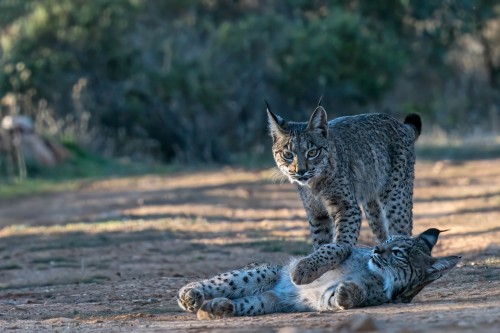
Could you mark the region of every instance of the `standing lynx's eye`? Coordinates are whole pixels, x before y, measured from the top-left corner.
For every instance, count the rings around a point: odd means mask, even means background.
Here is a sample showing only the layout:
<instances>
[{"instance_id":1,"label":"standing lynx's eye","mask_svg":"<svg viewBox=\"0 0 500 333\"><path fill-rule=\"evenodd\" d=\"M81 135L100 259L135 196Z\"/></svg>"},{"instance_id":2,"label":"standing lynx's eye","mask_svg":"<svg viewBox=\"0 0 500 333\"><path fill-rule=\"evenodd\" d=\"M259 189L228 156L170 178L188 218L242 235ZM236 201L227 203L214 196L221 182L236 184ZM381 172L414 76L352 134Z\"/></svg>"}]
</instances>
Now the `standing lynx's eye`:
<instances>
[{"instance_id":1,"label":"standing lynx's eye","mask_svg":"<svg viewBox=\"0 0 500 333\"><path fill-rule=\"evenodd\" d=\"M307 152L307 157L310 158L314 158L319 155L320 150L318 149L313 149L315 148L311 149Z\"/></svg>"},{"instance_id":2,"label":"standing lynx's eye","mask_svg":"<svg viewBox=\"0 0 500 333\"><path fill-rule=\"evenodd\" d=\"M287 150L283 151L282 155L284 159L288 160L292 160L294 155L293 154L293 153Z\"/></svg>"}]
</instances>

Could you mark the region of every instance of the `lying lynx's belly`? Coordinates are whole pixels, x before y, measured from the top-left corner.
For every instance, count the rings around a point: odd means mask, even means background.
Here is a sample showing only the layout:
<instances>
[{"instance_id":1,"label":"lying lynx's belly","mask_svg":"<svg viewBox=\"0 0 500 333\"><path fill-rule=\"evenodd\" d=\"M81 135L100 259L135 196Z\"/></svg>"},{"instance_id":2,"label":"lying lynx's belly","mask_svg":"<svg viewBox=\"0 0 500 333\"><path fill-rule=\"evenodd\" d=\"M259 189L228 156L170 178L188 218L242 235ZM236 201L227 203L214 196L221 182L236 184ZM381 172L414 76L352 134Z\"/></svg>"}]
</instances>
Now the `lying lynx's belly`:
<instances>
[{"instance_id":1,"label":"lying lynx's belly","mask_svg":"<svg viewBox=\"0 0 500 333\"><path fill-rule=\"evenodd\" d=\"M353 281L365 285L367 280L380 278L376 274L369 269L368 265L371 255L371 250L367 248L354 248L351 254L340 266L335 269L328 271L310 284L296 285L291 281L290 274L290 270L296 262L296 260L292 261L283 271L280 281L274 290L284 307L288 308L292 311L325 311L332 310L329 301L339 283L345 281Z\"/></svg>"}]
</instances>

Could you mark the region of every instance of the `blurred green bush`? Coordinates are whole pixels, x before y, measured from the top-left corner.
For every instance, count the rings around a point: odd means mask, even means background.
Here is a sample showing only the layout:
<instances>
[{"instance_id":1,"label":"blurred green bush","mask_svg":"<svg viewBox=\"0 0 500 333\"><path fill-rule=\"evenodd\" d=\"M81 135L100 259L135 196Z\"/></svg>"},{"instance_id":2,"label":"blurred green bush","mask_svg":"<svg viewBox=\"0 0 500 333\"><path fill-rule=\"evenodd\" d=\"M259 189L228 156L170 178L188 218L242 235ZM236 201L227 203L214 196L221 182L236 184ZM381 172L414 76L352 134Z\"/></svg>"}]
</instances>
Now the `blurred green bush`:
<instances>
[{"instance_id":1,"label":"blurred green bush","mask_svg":"<svg viewBox=\"0 0 500 333\"><path fill-rule=\"evenodd\" d=\"M490 34L492 22L499 22L500 6L493 1L428 1L389 0L381 2L344 0L328 1L212 0L190 1L100 0L0 0L0 96L14 96L15 103L4 103L2 114L20 111L37 119L38 127L104 154L133 156L137 159L152 157L167 161L232 163L245 156L261 155L268 143L263 99L269 100L275 111L295 120L306 120L321 95L331 117L391 107L395 114L418 111L424 114L424 122L451 128L471 123L489 124L491 111L497 105L500 84L499 31ZM485 49L478 64L461 63L470 48L459 47L469 37ZM85 123L84 129L75 130L80 123Z\"/></svg>"}]
</instances>

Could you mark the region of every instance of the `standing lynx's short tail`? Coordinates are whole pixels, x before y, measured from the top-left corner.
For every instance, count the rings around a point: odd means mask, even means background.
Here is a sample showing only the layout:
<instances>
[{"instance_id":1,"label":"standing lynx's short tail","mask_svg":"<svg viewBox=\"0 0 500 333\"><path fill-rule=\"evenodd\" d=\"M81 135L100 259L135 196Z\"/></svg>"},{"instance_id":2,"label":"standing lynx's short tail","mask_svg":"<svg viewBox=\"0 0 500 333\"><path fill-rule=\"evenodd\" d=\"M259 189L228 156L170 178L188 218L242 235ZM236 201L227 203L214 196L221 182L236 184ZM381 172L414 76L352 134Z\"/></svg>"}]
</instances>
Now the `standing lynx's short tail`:
<instances>
[{"instance_id":1,"label":"standing lynx's short tail","mask_svg":"<svg viewBox=\"0 0 500 333\"><path fill-rule=\"evenodd\" d=\"M422 125L422 123L420 115L415 113L410 113L412 114L407 115L404 120L404 124L406 124L412 126L415 131L415 140L418 138L421 133Z\"/></svg>"}]
</instances>

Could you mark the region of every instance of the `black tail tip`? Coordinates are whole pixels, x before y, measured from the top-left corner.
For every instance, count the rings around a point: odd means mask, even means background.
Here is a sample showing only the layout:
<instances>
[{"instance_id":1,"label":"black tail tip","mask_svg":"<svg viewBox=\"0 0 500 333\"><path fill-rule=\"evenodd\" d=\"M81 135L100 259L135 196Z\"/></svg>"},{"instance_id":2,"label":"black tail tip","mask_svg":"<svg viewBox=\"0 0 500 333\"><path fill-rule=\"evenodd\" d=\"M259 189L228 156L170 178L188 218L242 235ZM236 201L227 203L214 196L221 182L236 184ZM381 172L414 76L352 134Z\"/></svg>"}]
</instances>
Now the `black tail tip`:
<instances>
[{"instance_id":1,"label":"black tail tip","mask_svg":"<svg viewBox=\"0 0 500 333\"><path fill-rule=\"evenodd\" d=\"M416 113L412 113L408 115L407 115L404 120L404 123L410 125L414 127L416 131L417 137L421 134L422 127L422 123L420 115Z\"/></svg>"}]
</instances>

